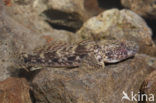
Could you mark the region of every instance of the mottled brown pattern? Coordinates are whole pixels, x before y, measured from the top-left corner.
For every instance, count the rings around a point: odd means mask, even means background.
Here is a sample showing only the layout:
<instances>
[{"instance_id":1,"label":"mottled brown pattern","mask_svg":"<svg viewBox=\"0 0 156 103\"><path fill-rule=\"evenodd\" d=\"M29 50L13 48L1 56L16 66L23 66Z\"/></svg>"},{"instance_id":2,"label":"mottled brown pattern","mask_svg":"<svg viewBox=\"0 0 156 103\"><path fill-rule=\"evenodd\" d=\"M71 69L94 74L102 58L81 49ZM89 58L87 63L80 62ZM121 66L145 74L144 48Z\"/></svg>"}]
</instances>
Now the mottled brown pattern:
<instances>
[{"instance_id":1,"label":"mottled brown pattern","mask_svg":"<svg viewBox=\"0 0 156 103\"><path fill-rule=\"evenodd\" d=\"M86 64L96 67L103 67L104 69L104 63L116 63L128 58L134 56L138 50L138 47L136 43L129 41L124 41L110 40L107 40L98 42L90 41L85 41L78 43L73 44L61 43L63 42L47 45L43 47L36 49L33 54L23 54L21 55L23 63L27 66L25 67L75 67L80 66L85 63Z\"/></svg>"}]
</instances>

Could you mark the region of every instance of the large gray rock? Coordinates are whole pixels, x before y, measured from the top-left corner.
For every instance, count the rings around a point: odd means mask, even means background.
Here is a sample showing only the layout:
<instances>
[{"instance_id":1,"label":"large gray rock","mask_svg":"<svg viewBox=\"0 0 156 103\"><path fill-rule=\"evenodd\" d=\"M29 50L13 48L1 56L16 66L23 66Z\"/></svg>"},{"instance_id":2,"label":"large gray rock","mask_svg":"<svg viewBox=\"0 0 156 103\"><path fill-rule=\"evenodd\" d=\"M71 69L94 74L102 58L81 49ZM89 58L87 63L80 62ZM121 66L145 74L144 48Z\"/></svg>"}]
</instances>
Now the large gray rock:
<instances>
[{"instance_id":1,"label":"large gray rock","mask_svg":"<svg viewBox=\"0 0 156 103\"><path fill-rule=\"evenodd\" d=\"M85 39L92 39L96 40L107 39L114 39L121 40L121 39L134 41L138 43L140 47L140 51L141 53L145 53L151 55L155 55L156 53L156 48L153 42L151 37L152 35L151 29L147 26L146 22L139 16L133 12L129 10L123 9L124 10L112 9L103 12L97 16L95 17L90 18L89 20L85 22L83 26L81 27L79 31L77 31L78 37L76 38Z\"/></svg>"},{"instance_id":2,"label":"large gray rock","mask_svg":"<svg viewBox=\"0 0 156 103\"><path fill-rule=\"evenodd\" d=\"M144 80L144 79L153 69L155 59L152 58L145 55L136 55L134 58L121 62L117 64L111 64L106 66L105 69L94 70L94 69L91 70L84 66L85 67L76 68L72 69L58 68L45 68L38 73L34 78L32 82L33 89L34 95L35 98L37 103L69 103L82 103L80 102L87 103L121 103L121 100L123 95L123 91L124 91L129 94L133 91L134 93L138 93L141 85ZM123 103L128 103L132 101L123 100L126 101ZM134 101L133 103L138 103Z\"/></svg>"}]
</instances>

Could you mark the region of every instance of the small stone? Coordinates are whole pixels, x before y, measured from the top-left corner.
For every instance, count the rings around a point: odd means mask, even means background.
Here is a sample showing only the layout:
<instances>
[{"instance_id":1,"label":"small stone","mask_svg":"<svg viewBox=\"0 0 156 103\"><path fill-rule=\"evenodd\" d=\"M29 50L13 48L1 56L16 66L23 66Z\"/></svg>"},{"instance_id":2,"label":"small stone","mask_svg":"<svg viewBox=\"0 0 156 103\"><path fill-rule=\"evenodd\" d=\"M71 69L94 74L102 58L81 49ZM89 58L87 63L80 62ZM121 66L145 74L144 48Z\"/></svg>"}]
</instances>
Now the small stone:
<instances>
[{"instance_id":1,"label":"small stone","mask_svg":"<svg viewBox=\"0 0 156 103\"><path fill-rule=\"evenodd\" d=\"M3 103L32 103L31 100L29 92L30 89L27 81L25 80L27 79L21 78L15 78L11 77L1 82L0 83L0 102Z\"/></svg>"}]
</instances>

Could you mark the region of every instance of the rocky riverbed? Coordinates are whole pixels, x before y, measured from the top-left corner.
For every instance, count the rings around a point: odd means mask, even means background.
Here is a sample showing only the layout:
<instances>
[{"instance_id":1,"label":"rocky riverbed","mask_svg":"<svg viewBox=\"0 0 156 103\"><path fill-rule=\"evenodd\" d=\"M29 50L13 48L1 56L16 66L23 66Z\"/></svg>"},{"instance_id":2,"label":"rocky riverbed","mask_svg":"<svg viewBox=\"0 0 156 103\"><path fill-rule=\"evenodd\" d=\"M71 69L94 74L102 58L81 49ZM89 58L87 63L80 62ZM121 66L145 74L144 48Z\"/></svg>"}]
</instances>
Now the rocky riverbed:
<instances>
[{"instance_id":1,"label":"rocky riverbed","mask_svg":"<svg viewBox=\"0 0 156 103\"><path fill-rule=\"evenodd\" d=\"M140 101L144 103L156 103L152 99L156 99L155 87L156 83L156 43L156 0L80 0L0 0L0 103L123 103L137 103ZM106 64L104 69L89 69L85 66L67 69L68 68L57 68L47 67L34 71L27 71L19 66L20 60L18 57L21 52L32 53L34 49L44 45L47 45L56 41L71 43L79 42L85 40L101 41L106 40L129 40L137 43L139 47L139 50L135 56L127 59L118 63L110 64ZM141 99L142 94L146 94L148 96ZM127 94L129 99L122 98ZM132 93L137 95L132 99Z\"/></svg>"}]
</instances>

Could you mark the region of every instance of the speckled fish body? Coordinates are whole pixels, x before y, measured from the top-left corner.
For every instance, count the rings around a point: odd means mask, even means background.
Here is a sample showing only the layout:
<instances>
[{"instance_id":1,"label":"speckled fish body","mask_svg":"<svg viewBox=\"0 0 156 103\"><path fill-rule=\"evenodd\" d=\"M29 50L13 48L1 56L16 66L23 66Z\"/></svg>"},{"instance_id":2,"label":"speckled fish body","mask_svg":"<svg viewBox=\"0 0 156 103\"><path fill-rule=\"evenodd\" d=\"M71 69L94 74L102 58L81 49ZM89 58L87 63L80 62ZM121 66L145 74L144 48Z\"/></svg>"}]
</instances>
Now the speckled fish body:
<instances>
[{"instance_id":1,"label":"speckled fish body","mask_svg":"<svg viewBox=\"0 0 156 103\"><path fill-rule=\"evenodd\" d=\"M97 65L104 67L104 63L116 63L128 58L134 56L138 50L138 47L136 43L131 41L125 41L109 40L106 40L98 42L90 41L85 41L75 44L61 43L57 43L42 47L42 48L35 50L36 51L32 54L22 54L22 59L23 63L27 66L34 67L76 67L82 65L82 63L88 61L88 64Z\"/></svg>"}]
</instances>

